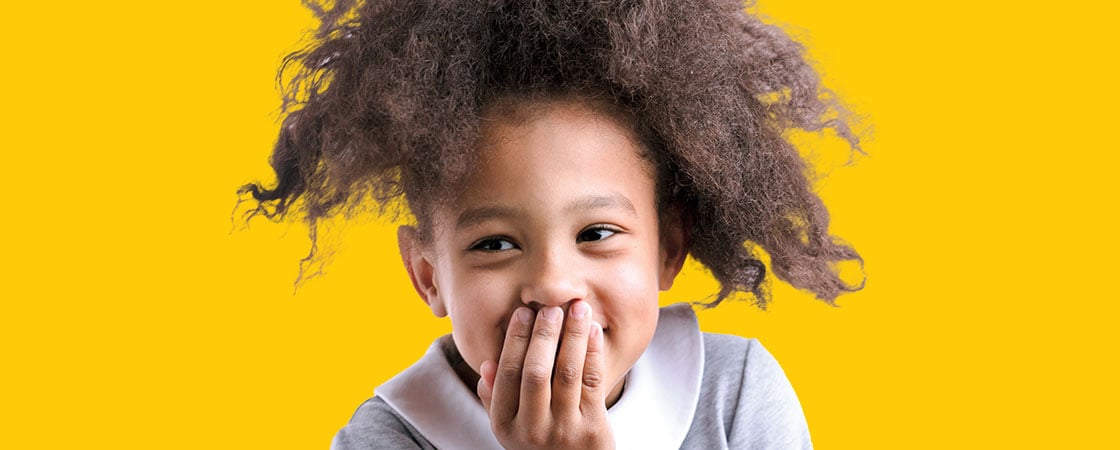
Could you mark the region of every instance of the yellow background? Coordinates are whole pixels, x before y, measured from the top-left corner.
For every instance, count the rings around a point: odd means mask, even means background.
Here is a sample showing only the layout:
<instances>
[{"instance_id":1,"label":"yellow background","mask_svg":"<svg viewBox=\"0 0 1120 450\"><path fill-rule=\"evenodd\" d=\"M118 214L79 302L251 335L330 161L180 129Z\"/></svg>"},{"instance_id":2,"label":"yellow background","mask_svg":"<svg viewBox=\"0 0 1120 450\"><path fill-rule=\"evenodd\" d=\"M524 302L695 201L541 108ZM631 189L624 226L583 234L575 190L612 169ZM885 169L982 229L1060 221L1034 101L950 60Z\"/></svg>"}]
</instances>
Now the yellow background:
<instances>
[{"instance_id":1,"label":"yellow background","mask_svg":"<svg viewBox=\"0 0 1120 450\"><path fill-rule=\"evenodd\" d=\"M6 5L0 21L3 241L0 328L0 448L59 447L166 448L323 448L375 386L412 362L449 323L432 318L412 292L397 258L392 226L366 220L335 228L327 239L340 245L326 273L292 294L298 261L309 249L304 227L261 220L231 234L230 213L240 184L273 177L265 161L278 130L274 69L313 22L297 1L204 2L17 2ZM759 337L782 364L800 396L817 448L950 448L1116 446L1117 393L1116 186L1116 13L1087 2L929 2L768 0L759 9L807 43L827 82L875 127L864 158L846 168L834 142L814 140L827 176L819 187L834 216L833 231L855 245L867 260L868 287L832 308L784 286L776 286L771 310L761 313L740 302L701 313L703 329ZM664 301L698 299L714 285L693 267Z\"/></svg>"}]
</instances>

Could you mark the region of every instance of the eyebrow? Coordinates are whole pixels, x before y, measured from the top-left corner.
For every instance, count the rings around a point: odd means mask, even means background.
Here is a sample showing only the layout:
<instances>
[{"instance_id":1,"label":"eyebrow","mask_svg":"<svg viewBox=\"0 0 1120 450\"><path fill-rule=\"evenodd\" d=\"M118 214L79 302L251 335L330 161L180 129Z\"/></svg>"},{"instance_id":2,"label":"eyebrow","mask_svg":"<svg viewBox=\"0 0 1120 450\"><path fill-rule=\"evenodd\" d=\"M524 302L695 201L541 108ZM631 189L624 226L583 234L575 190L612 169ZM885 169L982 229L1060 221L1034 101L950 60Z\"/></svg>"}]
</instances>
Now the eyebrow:
<instances>
[{"instance_id":1,"label":"eyebrow","mask_svg":"<svg viewBox=\"0 0 1120 450\"><path fill-rule=\"evenodd\" d=\"M456 220L456 229L460 230L472 227L483 222L494 219L507 218L523 218L524 214L512 208L500 206L484 206L482 207L472 208L462 212Z\"/></svg>"},{"instance_id":2,"label":"eyebrow","mask_svg":"<svg viewBox=\"0 0 1120 450\"><path fill-rule=\"evenodd\" d=\"M563 211L567 215L582 210L607 209L616 209L623 210L635 218L638 216L637 211L632 202L625 197L619 194L613 194L609 195L590 195L578 198L565 207Z\"/></svg>"},{"instance_id":3,"label":"eyebrow","mask_svg":"<svg viewBox=\"0 0 1120 450\"><path fill-rule=\"evenodd\" d=\"M589 195L578 198L570 203L563 209L563 213L570 214L579 211L602 209L616 209L624 211L634 218L638 217L637 210L629 199L619 194L609 195ZM510 207L491 205L464 210L458 217L456 221L456 229L462 230L492 219L505 219L509 218L520 219L526 217L524 212Z\"/></svg>"}]
</instances>

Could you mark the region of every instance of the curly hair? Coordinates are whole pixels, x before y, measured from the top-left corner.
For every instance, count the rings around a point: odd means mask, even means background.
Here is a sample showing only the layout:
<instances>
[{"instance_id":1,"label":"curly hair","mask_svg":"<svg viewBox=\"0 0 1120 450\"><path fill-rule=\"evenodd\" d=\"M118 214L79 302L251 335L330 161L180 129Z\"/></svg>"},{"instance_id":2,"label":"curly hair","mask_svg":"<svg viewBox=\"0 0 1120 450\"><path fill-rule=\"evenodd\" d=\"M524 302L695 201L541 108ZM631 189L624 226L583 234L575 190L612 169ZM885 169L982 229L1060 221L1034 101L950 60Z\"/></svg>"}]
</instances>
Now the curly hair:
<instances>
[{"instance_id":1,"label":"curly hair","mask_svg":"<svg viewBox=\"0 0 1120 450\"><path fill-rule=\"evenodd\" d=\"M402 197L425 234L434 208L455 194L472 169L481 116L499 99L574 95L606 102L631 117L655 168L659 208L678 205L689 229L690 254L711 272L721 285L709 307L737 293L751 293L755 304L765 309L769 296L760 250L768 254L774 275L832 305L839 294L863 288L840 280L837 263L862 260L855 250L828 234L829 212L812 189L809 167L784 135L789 130L832 130L858 152L859 143L836 100L820 83L801 46L780 29L746 13L744 4L733 0L666 1L658 0L601 1L593 0L392 0L374 1L336 0L322 4L304 0L321 21L311 45L286 57L278 75L284 90L281 130L270 160L278 181L272 189L254 182L239 189L239 199L249 193L257 203L245 219L261 214L277 221L295 212L309 222L314 256L317 224L323 219L374 203L384 215Z\"/></svg>"}]
</instances>

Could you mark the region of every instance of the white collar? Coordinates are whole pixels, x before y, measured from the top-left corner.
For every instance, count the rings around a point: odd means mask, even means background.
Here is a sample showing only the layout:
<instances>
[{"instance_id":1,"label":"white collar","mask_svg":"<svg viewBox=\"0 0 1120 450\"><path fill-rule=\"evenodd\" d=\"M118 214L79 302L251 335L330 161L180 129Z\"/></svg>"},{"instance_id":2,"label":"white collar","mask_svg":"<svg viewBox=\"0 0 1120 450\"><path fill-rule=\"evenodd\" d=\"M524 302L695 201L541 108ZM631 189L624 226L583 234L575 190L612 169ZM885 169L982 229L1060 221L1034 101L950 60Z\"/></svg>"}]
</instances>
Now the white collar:
<instances>
[{"instance_id":1,"label":"white collar","mask_svg":"<svg viewBox=\"0 0 1120 450\"><path fill-rule=\"evenodd\" d=\"M696 317L689 305L680 303L661 309L657 328L650 344L629 372L622 397L607 411L618 448L679 448L690 428L699 396L704 356L703 342ZM443 336L431 345L423 357L410 367L377 388L376 393L437 448L502 449L491 430L488 416L474 392L462 383L447 360L441 345L450 344L450 336Z\"/></svg>"}]
</instances>

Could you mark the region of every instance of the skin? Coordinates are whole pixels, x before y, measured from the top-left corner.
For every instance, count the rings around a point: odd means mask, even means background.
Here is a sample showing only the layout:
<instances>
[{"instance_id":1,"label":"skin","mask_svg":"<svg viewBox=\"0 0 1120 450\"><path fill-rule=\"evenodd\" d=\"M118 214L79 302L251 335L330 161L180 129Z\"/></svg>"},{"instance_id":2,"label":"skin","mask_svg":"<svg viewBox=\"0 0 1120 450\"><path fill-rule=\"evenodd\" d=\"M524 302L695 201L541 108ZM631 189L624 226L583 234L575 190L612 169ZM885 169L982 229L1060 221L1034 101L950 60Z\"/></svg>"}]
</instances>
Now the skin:
<instances>
[{"instance_id":1,"label":"skin","mask_svg":"<svg viewBox=\"0 0 1120 450\"><path fill-rule=\"evenodd\" d=\"M482 164L466 185L464 195L435 212L431 242L419 242L415 228L403 226L399 232L401 252L415 288L437 317L451 316L452 337L464 361L455 369L466 384L474 386L489 414L495 435L506 448L611 448L614 443L605 410L620 397L627 373L649 344L658 320L658 291L670 288L684 261L684 233L676 223L660 224L651 167L639 155L639 146L622 119L598 112L575 100L554 100L527 119L512 121L498 116L484 122L479 149Z\"/></svg>"}]
</instances>

